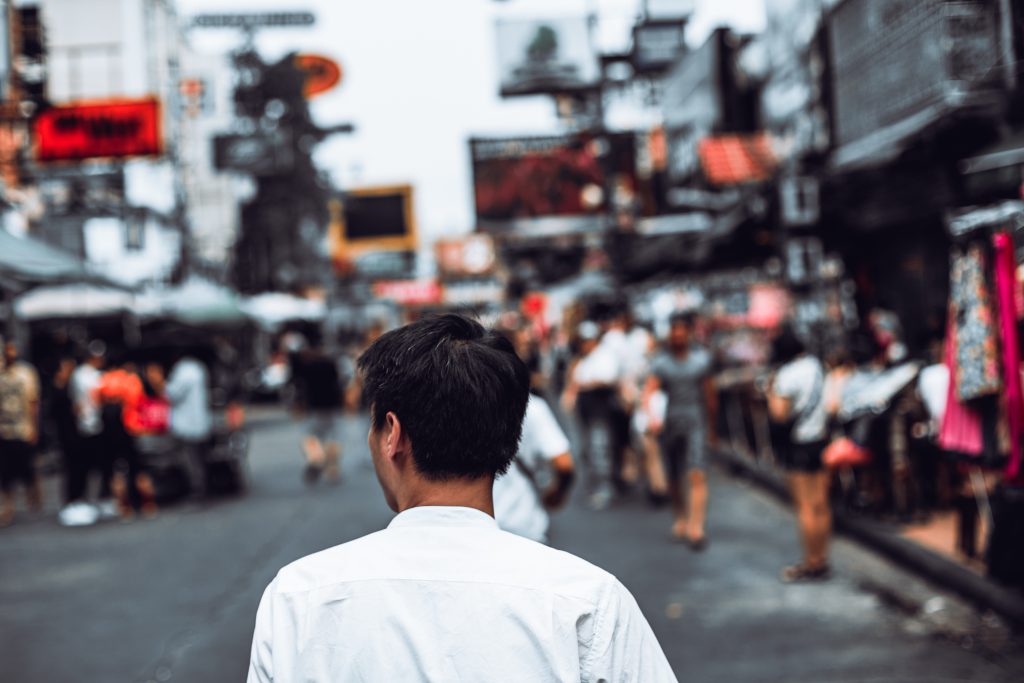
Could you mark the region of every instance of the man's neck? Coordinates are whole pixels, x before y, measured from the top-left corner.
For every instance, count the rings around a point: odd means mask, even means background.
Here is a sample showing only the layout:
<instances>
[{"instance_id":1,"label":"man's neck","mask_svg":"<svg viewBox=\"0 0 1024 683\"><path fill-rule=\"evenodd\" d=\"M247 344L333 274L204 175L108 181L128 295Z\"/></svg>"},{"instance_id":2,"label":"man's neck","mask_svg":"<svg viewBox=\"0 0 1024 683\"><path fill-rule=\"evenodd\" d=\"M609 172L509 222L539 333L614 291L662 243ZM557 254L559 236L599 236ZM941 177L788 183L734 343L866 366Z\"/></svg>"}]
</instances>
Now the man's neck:
<instances>
[{"instance_id":1,"label":"man's neck","mask_svg":"<svg viewBox=\"0 0 1024 683\"><path fill-rule=\"evenodd\" d=\"M399 513L413 507L431 506L465 507L479 510L490 516L494 517L493 492L493 478L487 477L470 481L465 479L437 482L426 481L400 498L398 502Z\"/></svg>"}]
</instances>

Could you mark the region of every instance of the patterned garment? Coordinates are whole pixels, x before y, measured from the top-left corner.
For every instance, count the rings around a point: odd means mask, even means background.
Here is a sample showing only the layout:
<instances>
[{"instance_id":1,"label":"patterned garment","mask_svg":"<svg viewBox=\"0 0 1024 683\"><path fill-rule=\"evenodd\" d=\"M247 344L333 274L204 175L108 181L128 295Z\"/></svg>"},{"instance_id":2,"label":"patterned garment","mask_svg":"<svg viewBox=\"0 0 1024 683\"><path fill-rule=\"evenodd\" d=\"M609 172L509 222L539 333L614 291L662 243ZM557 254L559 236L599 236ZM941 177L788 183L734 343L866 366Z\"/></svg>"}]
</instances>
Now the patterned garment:
<instances>
[{"instance_id":1,"label":"patterned garment","mask_svg":"<svg viewBox=\"0 0 1024 683\"><path fill-rule=\"evenodd\" d=\"M959 400L966 401L999 393L1001 386L997 322L992 303L992 296L986 277L986 259L982 244L972 244L965 252L954 256L951 271L951 302L956 324L956 383Z\"/></svg>"}]
</instances>

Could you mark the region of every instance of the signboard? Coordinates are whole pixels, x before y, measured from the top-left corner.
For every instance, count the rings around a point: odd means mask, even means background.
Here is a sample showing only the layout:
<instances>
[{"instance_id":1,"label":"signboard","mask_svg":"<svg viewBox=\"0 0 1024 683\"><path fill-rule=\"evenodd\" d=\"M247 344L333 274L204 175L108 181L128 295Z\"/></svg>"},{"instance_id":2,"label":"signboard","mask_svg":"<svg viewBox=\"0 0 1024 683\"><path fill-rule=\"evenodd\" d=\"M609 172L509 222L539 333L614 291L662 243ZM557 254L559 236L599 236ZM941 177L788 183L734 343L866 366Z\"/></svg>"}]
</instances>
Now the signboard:
<instances>
[{"instance_id":1,"label":"signboard","mask_svg":"<svg viewBox=\"0 0 1024 683\"><path fill-rule=\"evenodd\" d=\"M685 20L646 21L635 26L633 30L633 40L632 65L637 73L655 73L668 69L685 49Z\"/></svg>"},{"instance_id":2,"label":"signboard","mask_svg":"<svg viewBox=\"0 0 1024 683\"><path fill-rule=\"evenodd\" d=\"M355 254L377 251L417 251L418 241L415 219L412 187L407 185L362 188L348 191L343 196L330 202L331 221L330 232L332 251L336 260L343 260Z\"/></svg>"},{"instance_id":3,"label":"signboard","mask_svg":"<svg viewBox=\"0 0 1024 683\"><path fill-rule=\"evenodd\" d=\"M951 110L989 103L1000 84L999 55L994 4L980 0L960 0L956 2L921 2L917 0L846 0L829 17L836 144L840 145L834 158L838 167L864 164L889 158L900 150L897 145L948 115Z\"/></svg>"},{"instance_id":4,"label":"signboard","mask_svg":"<svg viewBox=\"0 0 1024 683\"><path fill-rule=\"evenodd\" d=\"M306 77L303 92L305 98L310 99L335 87L341 82L343 73L340 64L327 57L313 54L299 54L294 57L295 66L306 73Z\"/></svg>"},{"instance_id":5,"label":"signboard","mask_svg":"<svg viewBox=\"0 0 1024 683\"><path fill-rule=\"evenodd\" d=\"M215 168L219 170L227 170L246 173L256 176L269 176L287 174L293 168L295 159L293 146L288 135L282 129L272 134L259 134L249 135L233 134L214 136L213 141L213 155Z\"/></svg>"},{"instance_id":6,"label":"signboard","mask_svg":"<svg viewBox=\"0 0 1024 683\"><path fill-rule=\"evenodd\" d=\"M392 301L405 306L428 305L434 305L442 302L443 298L442 288L436 280L394 280L378 282L373 285L373 293L375 297Z\"/></svg>"},{"instance_id":7,"label":"signboard","mask_svg":"<svg viewBox=\"0 0 1024 683\"><path fill-rule=\"evenodd\" d=\"M476 306L502 303L505 299L506 289L502 283L494 280L468 280L455 283L448 283L444 285L442 301L445 305L454 307L467 306Z\"/></svg>"},{"instance_id":8,"label":"signboard","mask_svg":"<svg viewBox=\"0 0 1024 683\"><path fill-rule=\"evenodd\" d=\"M612 206L605 195L607 186L614 190L613 201L615 208L627 208L637 203L636 139L633 134L624 133L595 137L587 134L521 138L475 139L470 141L478 228L484 231L553 234L601 229L603 217ZM613 173L606 183L606 168Z\"/></svg>"},{"instance_id":9,"label":"signboard","mask_svg":"<svg viewBox=\"0 0 1024 683\"><path fill-rule=\"evenodd\" d=\"M34 120L34 131L36 158L40 161L72 161L100 158L123 158L162 155L161 112L160 102L154 98L111 100L65 104L45 110Z\"/></svg>"},{"instance_id":10,"label":"signboard","mask_svg":"<svg viewBox=\"0 0 1024 683\"><path fill-rule=\"evenodd\" d=\"M722 117L718 86L719 49L722 39L720 32L714 32L701 47L682 58L666 77L663 112L668 158L668 175L671 182L682 184L691 179L700 169L698 143L713 132Z\"/></svg>"},{"instance_id":11,"label":"signboard","mask_svg":"<svg viewBox=\"0 0 1024 683\"><path fill-rule=\"evenodd\" d=\"M500 95L504 97L577 91L596 88L599 78L598 62L591 45L586 18L563 18L528 20L499 20L496 27L500 84Z\"/></svg>"},{"instance_id":12,"label":"signboard","mask_svg":"<svg viewBox=\"0 0 1024 683\"><path fill-rule=\"evenodd\" d=\"M203 14L195 16L192 21L193 26L201 28L224 28L245 29L279 27L287 27L310 26L316 23L315 15L310 12L274 12L270 13L241 13L219 14Z\"/></svg>"},{"instance_id":13,"label":"signboard","mask_svg":"<svg viewBox=\"0 0 1024 683\"><path fill-rule=\"evenodd\" d=\"M484 275L490 273L496 264L496 255L494 243L490 236L482 234L477 234L460 239L450 239L440 240L435 243L435 253L438 270L443 277L468 277Z\"/></svg>"}]
</instances>

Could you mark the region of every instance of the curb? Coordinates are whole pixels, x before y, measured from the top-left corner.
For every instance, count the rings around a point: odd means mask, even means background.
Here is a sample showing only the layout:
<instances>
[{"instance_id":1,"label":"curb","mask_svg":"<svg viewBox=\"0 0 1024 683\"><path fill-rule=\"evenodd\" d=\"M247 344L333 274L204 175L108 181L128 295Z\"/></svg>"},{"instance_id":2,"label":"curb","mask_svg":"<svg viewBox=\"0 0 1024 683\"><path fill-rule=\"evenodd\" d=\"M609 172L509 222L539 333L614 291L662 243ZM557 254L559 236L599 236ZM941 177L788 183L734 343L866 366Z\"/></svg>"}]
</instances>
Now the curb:
<instances>
[{"instance_id":1,"label":"curb","mask_svg":"<svg viewBox=\"0 0 1024 683\"><path fill-rule=\"evenodd\" d=\"M921 546L894 534L891 530L871 521L833 509L834 526L837 530L882 554L891 560L956 593L978 606L993 611L1018 627L1024 627L1024 596L1003 587ZM716 458L732 472L743 475L789 504L791 498L780 474L756 466L738 455L720 450L714 453Z\"/></svg>"}]
</instances>

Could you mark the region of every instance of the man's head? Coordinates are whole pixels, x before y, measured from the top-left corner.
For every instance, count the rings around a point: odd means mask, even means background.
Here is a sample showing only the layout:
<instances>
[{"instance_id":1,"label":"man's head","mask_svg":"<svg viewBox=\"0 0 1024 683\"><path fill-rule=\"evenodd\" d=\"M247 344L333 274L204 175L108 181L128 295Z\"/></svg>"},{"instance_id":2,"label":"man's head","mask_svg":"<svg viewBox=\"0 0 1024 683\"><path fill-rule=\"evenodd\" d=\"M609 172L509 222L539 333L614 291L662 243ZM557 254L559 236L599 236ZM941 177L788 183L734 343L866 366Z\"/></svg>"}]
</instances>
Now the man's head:
<instances>
[{"instance_id":1,"label":"man's head","mask_svg":"<svg viewBox=\"0 0 1024 683\"><path fill-rule=\"evenodd\" d=\"M4 346L4 360L9 365L13 365L19 358L18 350L16 344L12 341L7 340Z\"/></svg>"},{"instance_id":2,"label":"man's head","mask_svg":"<svg viewBox=\"0 0 1024 683\"><path fill-rule=\"evenodd\" d=\"M679 313L671 316L668 340L669 347L675 351L685 351L689 345L692 335L695 319L694 315L689 313Z\"/></svg>"},{"instance_id":3,"label":"man's head","mask_svg":"<svg viewBox=\"0 0 1024 683\"><path fill-rule=\"evenodd\" d=\"M101 341L97 340L92 342L88 345L86 357L86 363L97 369L101 369L105 366L106 360L106 345Z\"/></svg>"},{"instance_id":4,"label":"man's head","mask_svg":"<svg viewBox=\"0 0 1024 683\"><path fill-rule=\"evenodd\" d=\"M487 480L506 471L518 448L530 384L529 372L506 337L485 330L479 323L462 316L452 314L426 318L383 335L358 360L365 395L371 406L372 421L368 438L374 464L388 504L397 511L411 488L425 485Z\"/></svg>"}]
</instances>

